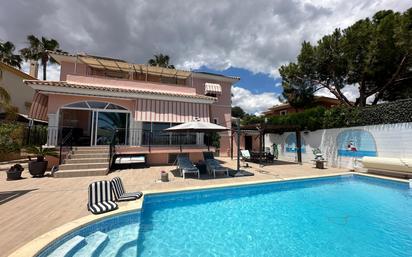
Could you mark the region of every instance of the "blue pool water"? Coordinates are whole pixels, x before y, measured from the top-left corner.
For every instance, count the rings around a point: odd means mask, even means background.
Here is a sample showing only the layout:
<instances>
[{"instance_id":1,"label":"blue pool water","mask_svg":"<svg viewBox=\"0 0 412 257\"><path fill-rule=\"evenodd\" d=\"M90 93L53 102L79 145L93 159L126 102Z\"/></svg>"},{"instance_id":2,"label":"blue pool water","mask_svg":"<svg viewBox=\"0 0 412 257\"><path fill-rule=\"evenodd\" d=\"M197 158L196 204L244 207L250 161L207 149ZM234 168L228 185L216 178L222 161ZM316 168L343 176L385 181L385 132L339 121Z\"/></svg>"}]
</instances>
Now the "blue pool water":
<instances>
[{"instance_id":1,"label":"blue pool water","mask_svg":"<svg viewBox=\"0 0 412 257\"><path fill-rule=\"evenodd\" d=\"M268 184L146 196L142 212L128 214L97 224L83 228L85 237L93 231L105 229L109 239L96 256L256 256L379 256L412 256L412 190L408 188L407 184L355 175L275 183ZM52 248L59 247L57 242Z\"/></svg>"}]
</instances>

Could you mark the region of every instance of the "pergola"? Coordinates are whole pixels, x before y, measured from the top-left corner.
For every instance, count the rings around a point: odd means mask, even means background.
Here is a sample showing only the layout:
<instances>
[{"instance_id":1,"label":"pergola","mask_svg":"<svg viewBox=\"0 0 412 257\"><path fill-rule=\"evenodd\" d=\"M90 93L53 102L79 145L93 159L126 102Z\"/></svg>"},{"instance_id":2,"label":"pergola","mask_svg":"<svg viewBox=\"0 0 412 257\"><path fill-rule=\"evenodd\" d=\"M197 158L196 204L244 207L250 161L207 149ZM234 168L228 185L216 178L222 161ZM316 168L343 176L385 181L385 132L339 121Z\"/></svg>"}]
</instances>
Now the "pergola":
<instances>
[{"instance_id":1,"label":"pergola","mask_svg":"<svg viewBox=\"0 0 412 257\"><path fill-rule=\"evenodd\" d=\"M231 147L231 157L233 160L233 138L235 133L241 133L239 134L250 132L257 132L259 136L259 155L262 156L263 149L265 144L265 134L281 134L285 132L295 132L296 136L296 150L298 163L302 164L301 141L301 131L299 126L293 125L280 125L268 124L263 122L261 123L252 124L244 125L240 125L240 129L232 126ZM240 142L237 143L240 145Z\"/></svg>"}]
</instances>

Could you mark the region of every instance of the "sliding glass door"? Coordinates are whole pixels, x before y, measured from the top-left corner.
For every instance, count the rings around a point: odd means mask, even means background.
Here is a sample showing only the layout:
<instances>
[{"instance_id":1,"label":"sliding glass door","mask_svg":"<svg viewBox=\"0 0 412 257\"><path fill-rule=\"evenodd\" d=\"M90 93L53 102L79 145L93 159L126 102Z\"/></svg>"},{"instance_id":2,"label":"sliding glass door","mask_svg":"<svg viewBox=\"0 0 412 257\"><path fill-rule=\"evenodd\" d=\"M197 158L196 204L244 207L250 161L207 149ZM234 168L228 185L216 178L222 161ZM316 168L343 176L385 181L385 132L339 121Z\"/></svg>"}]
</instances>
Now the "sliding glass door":
<instances>
[{"instance_id":1,"label":"sliding glass door","mask_svg":"<svg viewBox=\"0 0 412 257\"><path fill-rule=\"evenodd\" d=\"M110 145L114 131L117 131L115 139L117 145L126 145L127 143L128 126L129 114L121 112L103 112L99 111L94 113L95 117L95 145Z\"/></svg>"}]
</instances>

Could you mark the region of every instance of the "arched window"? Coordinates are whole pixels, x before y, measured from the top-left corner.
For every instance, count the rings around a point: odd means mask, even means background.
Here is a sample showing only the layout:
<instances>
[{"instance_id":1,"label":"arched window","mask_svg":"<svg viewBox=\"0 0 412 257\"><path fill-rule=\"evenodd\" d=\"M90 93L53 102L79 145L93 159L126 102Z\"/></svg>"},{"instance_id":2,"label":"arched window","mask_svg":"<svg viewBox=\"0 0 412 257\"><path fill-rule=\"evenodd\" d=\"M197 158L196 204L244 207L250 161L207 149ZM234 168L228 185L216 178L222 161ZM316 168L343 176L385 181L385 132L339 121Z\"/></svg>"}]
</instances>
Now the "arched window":
<instances>
[{"instance_id":1,"label":"arched window","mask_svg":"<svg viewBox=\"0 0 412 257\"><path fill-rule=\"evenodd\" d=\"M127 109L121 106L110 103L105 102L93 101L84 101L82 102L78 102L66 105L62 108L84 109L92 109L111 110L127 110Z\"/></svg>"}]
</instances>

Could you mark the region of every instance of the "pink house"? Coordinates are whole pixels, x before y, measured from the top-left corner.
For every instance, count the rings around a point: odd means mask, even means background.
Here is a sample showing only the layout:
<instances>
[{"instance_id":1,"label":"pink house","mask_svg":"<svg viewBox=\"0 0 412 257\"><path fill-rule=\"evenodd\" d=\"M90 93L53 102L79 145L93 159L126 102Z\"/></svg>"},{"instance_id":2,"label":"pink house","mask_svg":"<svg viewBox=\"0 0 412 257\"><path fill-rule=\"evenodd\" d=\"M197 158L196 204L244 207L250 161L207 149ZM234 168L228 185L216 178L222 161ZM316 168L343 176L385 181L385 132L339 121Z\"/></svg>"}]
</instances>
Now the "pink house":
<instances>
[{"instance_id":1,"label":"pink house","mask_svg":"<svg viewBox=\"0 0 412 257\"><path fill-rule=\"evenodd\" d=\"M111 141L113 131L117 129L117 150L123 152L145 153L150 164L165 164L171 159L170 155L180 152L181 143L185 152L189 152L193 160L200 159L201 152L205 150L205 135L201 134L172 135L163 132L164 129L174 125L198 119L219 124L231 128L231 87L239 78L200 72L194 72L128 63L122 60L94 56L83 54L75 55L52 52L51 57L61 65L60 81L27 80L24 82L36 91L29 117L48 121L49 128L47 146L58 146L69 132L73 135L75 146L93 146L108 145ZM220 156L228 156L230 152L230 131L220 134Z\"/></svg>"}]
</instances>

